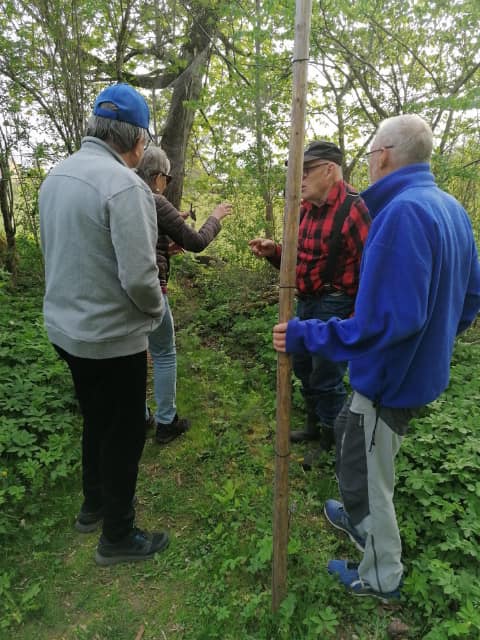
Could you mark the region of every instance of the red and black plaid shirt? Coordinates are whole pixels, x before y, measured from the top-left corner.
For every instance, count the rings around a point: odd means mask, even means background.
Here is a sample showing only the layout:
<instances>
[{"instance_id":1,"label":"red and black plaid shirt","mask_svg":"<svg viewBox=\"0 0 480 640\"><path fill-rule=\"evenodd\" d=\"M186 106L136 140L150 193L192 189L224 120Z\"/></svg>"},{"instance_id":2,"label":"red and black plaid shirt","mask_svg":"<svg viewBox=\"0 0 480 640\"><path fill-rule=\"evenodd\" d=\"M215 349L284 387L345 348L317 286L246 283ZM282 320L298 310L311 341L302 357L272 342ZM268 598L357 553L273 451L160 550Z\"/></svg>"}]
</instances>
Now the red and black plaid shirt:
<instances>
[{"instance_id":1,"label":"red and black plaid shirt","mask_svg":"<svg viewBox=\"0 0 480 640\"><path fill-rule=\"evenodd\" d=\"M304 200L300 210L300 216L297 255L296 286L299 293L307 295L320 293L324 284L322 277L326 268L330 237L335 216L351 188L343 181L339 181L331 189L324 204L318 207ZM341 230L341 245L331 284L337 289L355 297L358 287L360 262L371 220L366 206L361 198L357 198L352 204ZM278 243L275 255L269 260L279 268L282 248Z\"/></svg>"}]
</instances>

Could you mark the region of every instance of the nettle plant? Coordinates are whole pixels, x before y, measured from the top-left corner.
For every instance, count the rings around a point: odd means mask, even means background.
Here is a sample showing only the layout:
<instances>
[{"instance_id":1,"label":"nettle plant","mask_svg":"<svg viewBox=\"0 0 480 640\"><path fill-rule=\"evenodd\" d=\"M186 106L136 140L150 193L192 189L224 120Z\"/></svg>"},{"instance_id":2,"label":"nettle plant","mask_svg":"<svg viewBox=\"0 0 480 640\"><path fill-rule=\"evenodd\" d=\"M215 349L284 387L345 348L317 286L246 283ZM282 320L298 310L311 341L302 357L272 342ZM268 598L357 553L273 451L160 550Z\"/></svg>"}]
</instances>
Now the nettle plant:
<instances>
[{"instance_id":1,"label":"nettle plant","mask_svg":"<svg viewBox=\"0 0 480 640\"><path fill-rule=\"evenodd\" d=\"M77 421L75 403L68 374L64 366L56 356L44 333L41 312L41 292L17 291L14 295L7 290L8 279L2 279L0 286L0 538L5 546L15 536L18 541L22 535L28 536L29 545L43 545L56 529L51 514L42 511L42 497L47 490L51 490L60 479L69 476L79 463L78 439L74 428ZM0 569L0 630L23 621L28 612L37 608L37 597L41 587L41 581L32 579L27 589L17 589L17 570L10 561L5 570Z\"/></svg>"},{"instance_id":2,"label":"nettle plant","mask_svg":"<svg viewBox=\"0 0 480 640\"><path fill-rule=\"evenodd\" d=\"M461 638L480 637L480 447L478 414L480 403L479 369L480 357L480 345L459 342L455 351L449 388L439 399L430 406L426 415L413 423L410 433L404 440L398 462L397 510L408 564L405 582L405 592L415 608L422 623L424 639Z\"/></svg>"},{"instance_id":3,"label":"nettle plant","mask_svg":"<svg viewBox=\"0 0 480 640\"><path fill-rule=\"evenodd\" d=\"M37 296L20 295L12 296L4 289L0 291L0 503L0 535L9 535L17 532L19 527L26 528L34 517L37 527L38 493L61 478L69 475L79 459L77 438L74 432L74 424L78 419L75 414L75 401L65 366L60 362L48 341L43 328L41 312L41 298Z\"/></svg>"}]
</instances>

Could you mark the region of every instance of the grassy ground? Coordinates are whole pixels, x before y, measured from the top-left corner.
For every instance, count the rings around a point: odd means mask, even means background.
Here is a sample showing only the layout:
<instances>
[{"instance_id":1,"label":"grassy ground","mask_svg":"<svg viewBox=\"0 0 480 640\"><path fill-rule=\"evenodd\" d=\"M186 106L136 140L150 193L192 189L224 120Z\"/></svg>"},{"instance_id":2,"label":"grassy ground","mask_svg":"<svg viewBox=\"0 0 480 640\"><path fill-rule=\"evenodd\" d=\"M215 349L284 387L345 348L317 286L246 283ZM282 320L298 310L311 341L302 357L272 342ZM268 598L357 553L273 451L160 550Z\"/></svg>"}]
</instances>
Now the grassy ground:
<instances>
[{"instance_id":1,"label":"grassy ground","mask_svg":"<svg viewBox=\"0 0 480 640\"><path fill-rule=\"evenodd\" d=\"M332 456L323 457L320 467L306 474L300 465L305 449L295 445L290 464L290 533L287 596L277 617L271 614L271 534L274 464L274 357L269 353L271 312L244 319L240 302L234 314L226 304L226 316L213 317L209 308L201 308L195 291L173 293L179 348L179 411L194 423L189 433L164 448L156 445L150 433L142 460L138 486L137 524L147 529L168 528L171 538L170 548L149 562L105 568L96 567L93 558L98 535L78 535L72 525L81 500L79 472L60 481L54 491L42 492L34 529L19 521L16 537L3 546L0 567L0 592L9 626L0 626L0 638L35 640L385 640L389 623L398 618L410 624L410 639L480 638L478 571L477 567L480 506L478 476L480 450L475 433L475 410L478 405L478 339L474 331L455 359L451 387L406 442L399 460L398 509L407 563L405 598L401 608L387 608L367 599L353 599L328 576L325 568L328 558L359 558L351 543L327 526L321 512L324 500L337 495ZM61 432L74 429L71 448L79 456L80 420L70 416ZM302 421L298 403L294 403L293 428ZM7 575L15 575L15 583L5 583ZM229 330L212 329L229 323ZM228 345L222 334L235 338ZM32 345L39 340L31 333ZM217 299L213 308L222 308Z\"/></svg>"},{"instance_id":2,"label":"grassy ground","mask_svg":"<svg viewBox=\"0 0 480 640\"><path fill-rule=\"evenodd\" d=\"M144 640L220 638L300 638L333 637L343 626L351 629L356 610L368 623L356 626L363 629L359 638L382 638L386 615L372 603L359 602L351 609L349 603L343 622L331 608L330 598L315 595L315 585L322 590L331 583L325 575L324 565L331 553L351 551L347 544L326 528L320 511L324 498L336 493L331 459L325 458L322 471L305 474L298 463L304 453L302 447L295 451L291 469L292 495L290 571L295 582L295 594L291 593L286 603L291 608L301 596L312 605L302 611L310 618L323 599L323 617L300 626L304 630L290 631L287 609L282 620L273 621L270 612L270 564L272 488L273 479L272 416L264 414L262 395L239 364L220 351L202 347L197 338L186 329L180 330L179 408L192 419L193 427L185 437L163 448L156 445L150 435L145 448L138 487L138 523L145 528L166 527L172 538L169 549L150 562L100 569L93 562L97 534L81 535L72 530L72 522L81 500L79 476L65 483L52 495L44 495L42 509L50 516L51 526L43 524L33 548L30 540L23 540L8 558L19 568L20 582L15 588L23 591L29 582L41 586L28 617L14 632L16 640ZM337 587L329 589L338 598ZM314 632L314 628L323 629L323 635Z\"/></svg>"}]
</instances>

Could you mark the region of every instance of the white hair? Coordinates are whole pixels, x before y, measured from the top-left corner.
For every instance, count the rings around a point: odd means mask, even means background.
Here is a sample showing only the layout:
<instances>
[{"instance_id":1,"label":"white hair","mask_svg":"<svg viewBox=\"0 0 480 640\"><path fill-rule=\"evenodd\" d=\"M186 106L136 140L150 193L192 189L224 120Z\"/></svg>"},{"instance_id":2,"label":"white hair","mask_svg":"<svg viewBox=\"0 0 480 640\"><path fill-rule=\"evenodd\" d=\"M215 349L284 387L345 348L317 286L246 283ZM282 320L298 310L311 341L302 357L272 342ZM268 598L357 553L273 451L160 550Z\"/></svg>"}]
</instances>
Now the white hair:
<instances>
[{"instance_id":1,"label":"white hair","mask_svg":"<svg viewBox=\"0 0 480 640\"><path fill-rule=\"evenodd\" d=\"M157 146L151 145L146 150L136 170L137 174L151 187L155 178L158 174L168 175L170 172L170 162L164 150Z\"/></svg>"},{"instance_id":2,"label":"white hair","mask_svg":"<svg viewBox=\"0 0 480 640\"><path fill-rule=\"evenodd\" d=\"M433 146L433 136L431 128L425 120L416 114L405 114L389 118L381 122L378 129L372 146L378 148L392 146L392 151L391 156L396 165L400 167L416 163L428 163L431 157Z\"/></svg>"}]
</instances>

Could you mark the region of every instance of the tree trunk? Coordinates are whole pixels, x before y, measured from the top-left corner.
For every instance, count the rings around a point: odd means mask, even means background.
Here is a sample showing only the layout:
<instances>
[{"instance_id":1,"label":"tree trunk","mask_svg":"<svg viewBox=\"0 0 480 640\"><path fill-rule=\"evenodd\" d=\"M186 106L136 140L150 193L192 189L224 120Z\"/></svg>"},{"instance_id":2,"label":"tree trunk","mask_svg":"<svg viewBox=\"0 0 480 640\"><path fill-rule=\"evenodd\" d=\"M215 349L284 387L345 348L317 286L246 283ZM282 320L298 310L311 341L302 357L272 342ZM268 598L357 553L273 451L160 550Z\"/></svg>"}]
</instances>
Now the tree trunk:
<instances>
[{"instance_id":1,"label":"tree trunk","mask_svg":"<svg viewBox=\"0 0 480 640\"><path fill-rule=\"evenodd\" d=\"M5 266L7 270L12 276L12 280L15 281L16 277L17 256L16 251L16 228L14 216L14 210L13 191L10 170L8 160L8 155L0 152L0 208L2 215L5 232L7 247L5 262Z\"/></svg>"},{"instance_id":2,"label":"tree trunk","mask_svg":"<svg viewBox=\"0 0 480 640\"><path fill-rule=\"evenodd\" d=\"M265 198L265 194L264 193L265 207L265 218L266 222L265 233L265 237L271 239L275 236L274 219L274 215L273 202L269 196L267 201Z\"/></svg>"},{"instance_id":3,"label":"tree trunk","mask_svg":"<svg viewBox=\"0 0 480 640\"><path fill-rule=\"evenodd\" d=\"M179 59L186 62L185 69L173 83L173 92L168 115L161 140L161 144L171 162L172 168L172 180L165 195L178 210L180 206L183 189L186 150L194 119L196 108L196 103L201 97L204 74L210 57L212 46L212 39L215 33L218 21L218 16L214 8L208 4L199 6L200 10L193 17L187 41L180 54Z\"/></svg>"},{"instance_id":4,"label":"tree trunk","mask_svg":"<svg viewBox=\"0 0 480 640\"><path fill-rule=\"evenodd\" d=\"M161 141L161 146L165 151L171 163L171 170L172 180L166 192L166 198L179 210L182 196L185 167L186 148L195 116L195 107L189 102L195 102L201 97L203 74L205 69L205 65L209 55L209 49L205 49L175 82L167 119Z\"/></svg>"},{"instance_id":5,"label":"tree trunk","mask_svg":"<svg viewBox=\"0 0 480 640\"><path fill-rule=\"evenodd\" d=\"M265 208L265 237L270 239L274 237L274 226L273 205L271 193L269 187L269 182L266 171L264 135L263 137L264 120L263 115L265 96L265 87L262 78L262 69L265 63L262 54L262 50L260 36L262 23L261 12L261 4L260 0L255 0L255 27L256 25L255 37L255 110L256 156L259 185Z\"/></svg>"}]
</instances>

